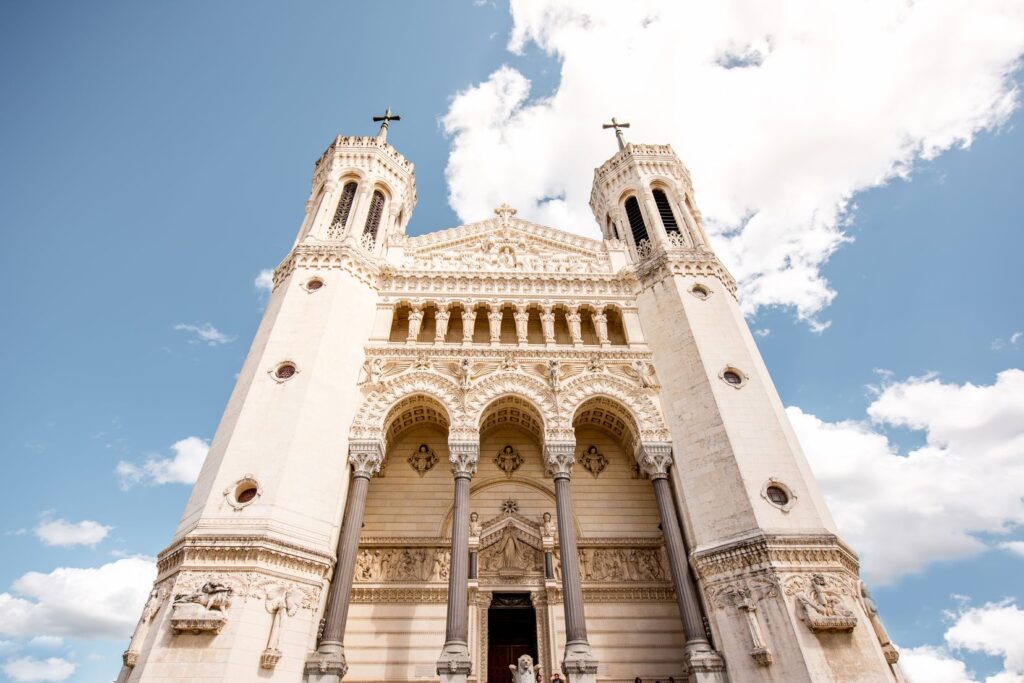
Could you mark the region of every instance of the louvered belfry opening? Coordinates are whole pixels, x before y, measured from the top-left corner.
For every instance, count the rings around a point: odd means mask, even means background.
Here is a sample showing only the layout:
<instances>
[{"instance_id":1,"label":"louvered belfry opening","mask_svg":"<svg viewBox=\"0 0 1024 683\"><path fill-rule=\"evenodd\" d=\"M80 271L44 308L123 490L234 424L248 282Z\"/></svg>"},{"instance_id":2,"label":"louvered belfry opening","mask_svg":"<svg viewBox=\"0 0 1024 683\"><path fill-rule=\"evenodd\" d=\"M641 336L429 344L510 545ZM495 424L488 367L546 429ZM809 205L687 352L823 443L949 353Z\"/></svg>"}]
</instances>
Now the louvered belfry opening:
<instances>
[{"instance_id":1,"label":"louvered belfry opening","mask_svg":"<svg viewBox=\"0 0 1024 683\"><path fill-rule=\"evenodd\" d=\"M672 234L672 233L679 234L680 230L669 202L664 192L659 189L654 189L653 194L660 217L667 233Z\"/></svg>"},{"instance_id":2,"label":"louvered belfry opening","mask_svg":"<svg viewBox=\"0 0 1024 683\"><path fill-rule=\"evenodd\" d=\"M633 237L634 245L638 246L643 242L649 239L649 235L636 197L629 197L625 203L625 209Z\"/></svg>"},{"instance_id":3,"label":"louvered belfry opening","mask_svg":"<svg viewBox=\"0 0 1024 683\"><path fill-rule=\"evenodd\" d=\"M354 199L357 186L357 182L349 182L344 185L330 228L334 229L344 227L347 223Z\"/></svg>"},{"instance_id":4,"label":"louvered belfry opening","mask_svg":"<svg viewBox=\"0 0 1024 683\"><path fill-rule=\"evenodd\" d=\"M382 214L384 203L384 195L379 191L374 191L368 213L364 230L364 234L370 234L375 241L376 239L378 230Z\"/></svg>"}]
</instances>

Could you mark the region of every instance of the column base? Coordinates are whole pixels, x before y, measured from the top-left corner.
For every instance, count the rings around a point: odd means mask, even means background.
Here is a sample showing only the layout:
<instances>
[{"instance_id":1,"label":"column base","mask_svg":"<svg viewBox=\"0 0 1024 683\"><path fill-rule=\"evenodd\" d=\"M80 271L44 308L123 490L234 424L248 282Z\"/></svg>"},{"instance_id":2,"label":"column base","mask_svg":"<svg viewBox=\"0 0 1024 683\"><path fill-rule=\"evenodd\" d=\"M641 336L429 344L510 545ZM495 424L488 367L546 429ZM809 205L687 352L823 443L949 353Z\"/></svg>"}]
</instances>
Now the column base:
<instances>
[{"instance_id":1,"label":"column base","mask_svg":"<svg viewBox=\"0 0 1024 683\"><path fill-rule=\"evenodd\" d=\"M688 645L685 657L685 662L687 667L688 683L728 683L728 677L724 661L720 654L712 649L705 642L698 645Z\"/></svg>"},{"instance_id":2,"label":"column base","mask_svg":"<svg viewBox=\"0 0 1024 683\"><path fill-rule=\"evenodd\" d=\"M348 668L344 652L344 646L340 644L321 644L317 651L307 661L304 668L304 683L339 683L347 672Z\"/></svg>"},{"instance_id":3,"label":"column base","mask_svg":"<svg viewBox=\"0 0 1024 683\"><path fill-rule=\"evenodd\" d=\"M565 652L561 667L563 671L567 676L568 683L596 683L597 679L598 663L592 652L590 645L586 642L570 642L566 644Z\"/></svg>"},{"instance_id":4,"label":"column base","mask_svg":"<svg viewBox=\"0 0 1024 683\"><path fill-rule=\"evenodd\" d=\"M440 678L440 683L465 683L473 667L467 643L449 642L443 646L441 656L437 662L437 673Z\"/></svg>"}]
</instances>

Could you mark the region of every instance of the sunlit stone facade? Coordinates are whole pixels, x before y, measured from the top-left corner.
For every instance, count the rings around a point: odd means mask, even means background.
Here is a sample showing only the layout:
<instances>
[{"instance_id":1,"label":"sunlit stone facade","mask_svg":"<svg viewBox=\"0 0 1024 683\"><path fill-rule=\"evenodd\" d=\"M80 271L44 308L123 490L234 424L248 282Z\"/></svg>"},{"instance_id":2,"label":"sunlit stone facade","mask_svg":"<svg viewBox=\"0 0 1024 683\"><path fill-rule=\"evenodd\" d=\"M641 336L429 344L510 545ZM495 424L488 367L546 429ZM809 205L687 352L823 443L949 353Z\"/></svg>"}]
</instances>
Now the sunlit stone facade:
<instances>
[{"instance_id":1,"label":"sunlit stone facade","mask_svg":"<svg viewBox=\"0 0 1024 683\"><path fill-rule=\"evenodd\" d=\"M315 164L310 200L295 245L275 271L273 294L175 536L159 558L159 575L126 655L118 681L491 681L511 681L509 666L528 653L546 678L558 670L572 682L649 680L761 682L898 681L897 656L858 577L857 559L837 533L735 298L735 283L708 245L688 173L669 145L627 145L595 171L591 204L604 239L588 239L522 220L506 205L482 221L410 238L404 232L417 200L413 165L385 140L386 128L377 137L338 137Z\"/></svg>"}]
</instances>

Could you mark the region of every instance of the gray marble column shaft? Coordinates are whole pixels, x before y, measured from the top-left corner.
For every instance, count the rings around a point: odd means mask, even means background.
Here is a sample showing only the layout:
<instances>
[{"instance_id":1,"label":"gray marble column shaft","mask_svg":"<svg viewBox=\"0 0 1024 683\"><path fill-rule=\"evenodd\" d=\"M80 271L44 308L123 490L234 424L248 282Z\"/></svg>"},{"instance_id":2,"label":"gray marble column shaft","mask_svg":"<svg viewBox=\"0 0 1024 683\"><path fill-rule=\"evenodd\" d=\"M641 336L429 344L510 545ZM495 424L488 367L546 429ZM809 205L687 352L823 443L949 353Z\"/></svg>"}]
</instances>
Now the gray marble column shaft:
<instances>
[{"instance_id":1,"label":"gray marble column shaft","mask_svg":"<svg viewBox=\"0 0 1024 683\"><path fill-rule=\"evenodd\" d=\"M325 613L325 624L320 644L342 644L348 611L360 533L362 527L370 475L364 473L354 475L350 489L344 522L337 549L337 560L333 575Z\"/></svg>"},{"instance_id":2,"label":"gray marble column shaft","mask_svg":"<svg viewBox=\"0 0 1024 683\"><path fill-rule=\"evenodd\" d=\"M689 571L686 549L678 522L670 486L666 476L657 476L653 481L654 489L669 560L671 574L682 619L687 643L707 643L701 612L694 583Z\"/></svg>"},{"instance_id":3,"label":"gray marble column shaft","mask_svg":"<svg viewBox=\"0 0 1024 683\"><path fill-rule=\"evenodd\" d=\"M456 474L451 550L451 563L449 575L449 586L447 612L446 643L458 642L468 643L468 600L469 554L468 546L469 522L470 474Z\"/></svg>"},{"instance_id":4,"label":"gray marble column shaft","mask_svg":"<svg viewBox=\"0 0 1024 683\"><path fill-rule=\"evenodd\" d=\"M572 517L572 504L569 475L556 475L555 482L557 520L561 561L561 575L564 603L567 642L587 642L587 634L583 608L583 602L577 545Z\"/></svg>"}]
</instances>

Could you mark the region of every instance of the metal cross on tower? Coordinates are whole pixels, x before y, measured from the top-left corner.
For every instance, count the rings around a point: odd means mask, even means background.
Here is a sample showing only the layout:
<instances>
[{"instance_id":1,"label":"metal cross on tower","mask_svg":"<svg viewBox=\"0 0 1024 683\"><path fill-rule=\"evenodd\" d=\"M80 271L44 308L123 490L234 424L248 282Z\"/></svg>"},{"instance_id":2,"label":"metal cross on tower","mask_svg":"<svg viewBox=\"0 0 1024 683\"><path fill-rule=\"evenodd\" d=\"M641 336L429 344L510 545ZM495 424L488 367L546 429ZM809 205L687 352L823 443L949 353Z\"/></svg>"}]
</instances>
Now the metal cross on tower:
<instances>
[{"instance_id":1,"label":"metal cross on tower","mask_svg":"<svg viewBox=\"0 0 1024 683\"><path fill-rule=\"evenodd\" d=\"M626 143L621 129L630 127L630 123L620 123L613 116L611 123L602 125L602 129L614 128L618 144L620 150L624 149Z\"/></svg>"},{"instance_id":2,"label":"metal cross on tower","mask_svg":"<svg viewBox=\"0 0 1024 683\"><path fill-rule=\"evenodd\" d=\"M390 121L399 121L401 116L397 114L393 114L389 107L387 107L384 116L373 116L372 119L375 122L381 122L381 127L376 137L382 141L386 141L388 128Z\"/></svg>"}]
</instances>

